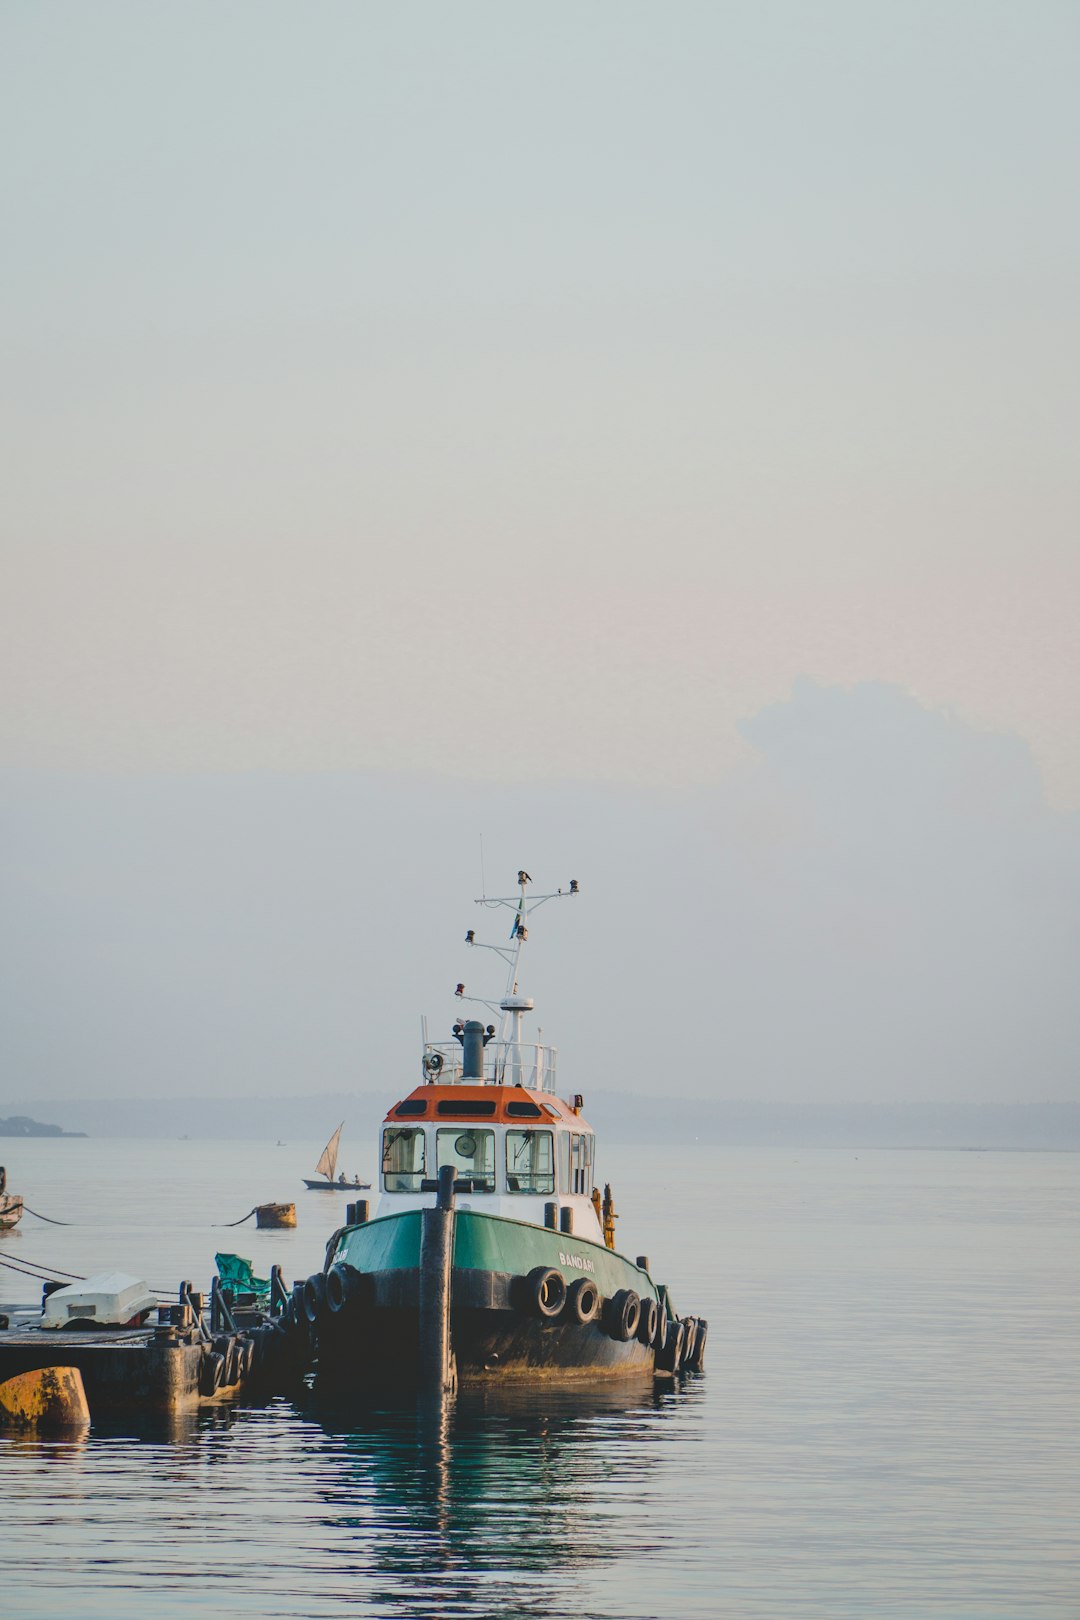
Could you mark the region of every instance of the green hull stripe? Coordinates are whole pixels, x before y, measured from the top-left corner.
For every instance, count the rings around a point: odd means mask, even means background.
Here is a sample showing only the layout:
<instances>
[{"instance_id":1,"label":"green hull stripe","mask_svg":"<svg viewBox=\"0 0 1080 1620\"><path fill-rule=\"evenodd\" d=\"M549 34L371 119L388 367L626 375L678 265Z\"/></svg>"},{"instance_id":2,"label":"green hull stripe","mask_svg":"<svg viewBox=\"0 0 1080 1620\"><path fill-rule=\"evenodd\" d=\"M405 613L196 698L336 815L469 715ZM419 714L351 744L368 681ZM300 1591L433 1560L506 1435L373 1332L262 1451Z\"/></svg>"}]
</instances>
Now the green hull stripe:
<instances>
[{"instance_id":1,"label":"green hull stripe","mask_svg":"<svg viewBox=\"0 0 1080 1620\"><path fill-rule=\"evenodd\" d=\"M621 1288L632 1288L642 1297L660 1297L648 1274L621 1255L595 1242L527 1223L472 1210L458 1210L455 1223L454 1260L455 1267L524 1275L541 1265L561 1271L568 1281L587 1275L608 1298ZM417 1268L420 1256L421 1210L411 1210L377 1219L345 1231L334 1257L364 1272Z\"/></svg>"}]
</instances>

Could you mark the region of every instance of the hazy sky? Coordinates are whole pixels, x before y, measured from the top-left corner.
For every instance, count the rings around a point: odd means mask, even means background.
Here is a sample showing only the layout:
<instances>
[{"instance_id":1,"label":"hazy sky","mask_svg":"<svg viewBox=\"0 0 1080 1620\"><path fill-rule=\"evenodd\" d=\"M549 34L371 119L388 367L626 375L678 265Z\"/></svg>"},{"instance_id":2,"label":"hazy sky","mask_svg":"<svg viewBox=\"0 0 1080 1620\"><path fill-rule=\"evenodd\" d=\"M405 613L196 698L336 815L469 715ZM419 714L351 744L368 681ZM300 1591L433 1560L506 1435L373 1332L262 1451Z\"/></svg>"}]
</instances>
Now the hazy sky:
<instances>
[{"instance_id":1,"label":"hazy sky","mask_svg":"<svg viewBox=\"0 0 1080 1620\"><path fill-rule=\"evenodd\" d=\"M413 1062L416 1019L463 970L446 949L470 923L481 830L502 881L523 861L547 882L578 876L594 910L559 926L545 973L582 1070L610 1068L613 1031L641 1019L627 1080L642 1090L675 1052L683 1089L737 1096L1021 1098L1077 1095L1080 743L1078 480L1080 8L1053 0L559 5L0 3L0 765L5 972L0 1092L122 1091L202 1081L289 1090Z\"/></svg>"},{"instance_id":2,"label":"hazy sky","mask_svg":"<svg viewBox=\"0 0 1080 1620\"><path fill-rule=\"evenodd\" d=\"M807 675L833 682L887 679L975 723L1027 738L1057 803L1080 804L1077 493L1080 10L1072 3L934 3L480 5L8 3L0 7L4 520L0 760L13 765L106 768L399 768L513 777L710 782L744 754L737 724Z\"/></svg>"}]
</instances>

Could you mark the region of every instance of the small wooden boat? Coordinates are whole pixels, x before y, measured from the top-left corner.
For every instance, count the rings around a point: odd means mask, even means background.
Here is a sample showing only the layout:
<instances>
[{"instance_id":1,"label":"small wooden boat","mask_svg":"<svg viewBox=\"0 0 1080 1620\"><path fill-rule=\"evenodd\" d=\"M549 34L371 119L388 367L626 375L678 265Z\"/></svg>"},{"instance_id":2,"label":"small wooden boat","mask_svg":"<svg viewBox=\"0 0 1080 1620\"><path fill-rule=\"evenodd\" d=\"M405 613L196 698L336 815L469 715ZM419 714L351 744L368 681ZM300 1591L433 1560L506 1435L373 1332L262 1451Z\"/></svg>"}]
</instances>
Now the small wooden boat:
<instances>
[{"instance_id":1,"label":"small wooden boat","mask_svg":"<svg viewBox=\"0 0 1080 1620\"><path fill-rule=\"evenodd\" d=\"M257 1227L261 1229L282 1229L295 1228L297 1224L296 1203L270 1203L255 1207L256 1221Z\"/></svg>"},{"instance_id":2,"label":"small wooden boat","mask_svg":"<svg viewBox=\"0 0 1080 1620\"><path fill-rule=\"evenodd\" d=\"M361 1182L355 1175L350 1183L342 1173L336 1180L339 1145L344 1123L343 1121L332 1135L315 1166L316 1179L303 1178L306 1188L310 1190L321 1190L344 1191L350 1188L363 1190L370 1187L370 1183Z\"/></svg>"},{"instance_id":3,"label":"small wooden boat","mask_svg":"<svg viewBox=\"0 0 1080 1620\"><path fill-rule=\"evenodd\" d=\"M24 1207L22 1198L17 1195L6 1193L6 1169L0 1164L0 1231L10 1230L18 1223L22 1216Z\"/></svg>"}]
</instances>

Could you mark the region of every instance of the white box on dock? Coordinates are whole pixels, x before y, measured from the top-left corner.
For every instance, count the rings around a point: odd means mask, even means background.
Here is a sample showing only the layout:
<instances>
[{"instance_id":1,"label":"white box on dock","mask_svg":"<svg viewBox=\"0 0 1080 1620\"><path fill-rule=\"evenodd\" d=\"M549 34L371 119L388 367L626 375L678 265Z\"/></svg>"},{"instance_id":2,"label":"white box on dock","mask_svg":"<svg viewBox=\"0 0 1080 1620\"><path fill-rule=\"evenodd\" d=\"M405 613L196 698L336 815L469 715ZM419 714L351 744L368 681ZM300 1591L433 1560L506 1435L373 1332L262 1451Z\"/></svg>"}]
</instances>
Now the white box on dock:
<instances>
[{"instance_id":1,"label":"white box on dock","mask_svg":"<svg viewBox=\"0 0 1080 1620\"><path fill-rule=\"evenodd\" d=\"M44 1302L40 1327L57 1329L76 1324L111 1326L138 1326L145 1315L156 1307L157 1299L144 1281L120 1272L110 1272L96 1275L52 1292Z\"/></svg>"}]
</instances>

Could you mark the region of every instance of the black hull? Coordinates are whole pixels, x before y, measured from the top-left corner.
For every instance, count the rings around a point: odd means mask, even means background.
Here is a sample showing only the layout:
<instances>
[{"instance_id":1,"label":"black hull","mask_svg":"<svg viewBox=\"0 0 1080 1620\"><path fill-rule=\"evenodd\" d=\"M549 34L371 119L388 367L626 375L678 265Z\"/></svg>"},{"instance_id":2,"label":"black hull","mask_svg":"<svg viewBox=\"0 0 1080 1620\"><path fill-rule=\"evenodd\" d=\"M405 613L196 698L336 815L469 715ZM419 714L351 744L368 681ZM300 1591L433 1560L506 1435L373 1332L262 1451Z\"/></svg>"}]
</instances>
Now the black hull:
<instances>
[{"instance_id":1,"label":"black hull","mask_svg":"<svg viewBox=\"0 0 1080 1620\"><path fill-rule=\"evenodd\" d=\"M589 1322L542 1319L514 1304L510 1277L506 1273L453 1270L450 1343L458 1385L510 1379L576 1378L593 1379L653 1372L655 1358L653 1348L633 1339L623 1341L608 1334L599 1318ZM336 1315L322 1306L315 1327L319 1387L334 1393L376 1393L383 1388L415 1387L419 1380L420 1337L419 1272L412 1269L373 1275L366 1304L352 1303Z\"/></svg>"},{"instance_id":2,"label":"black hull","mask_svg":"<svg viewBox=\"0 0 1080 1620\"><path fill-rule=\"evenodd\" d=\"M371 1189L371 1183L341 1182L331 1182L324 1179L315 1179L303 1178L305 1187L309 1190L343 1193L366 1191Z\"/></svg>"},{"instance_id":3,"label":"black hull","mask_svg":"<svg viewBox=\"0 0 1080 1620\"><path fill-rule=\"evenodd\" d=\"M579 1377L590 1381L600 1377L651 1373L655 1362L652 1349L634 1340L623 1342L610 1338L598 1324L544 1323L513 1310L464 1308L451 1312L451 1332L456 1378L460 1385L514 1378ZM413 1387L418 1381L419 1312L410 1307L373 1308L351 1323L342 1319L320 1320L317 1332L317 1369L319 1388L336 1393L374 1393L383 1387Z\"/></svg>"}]
</instances>

